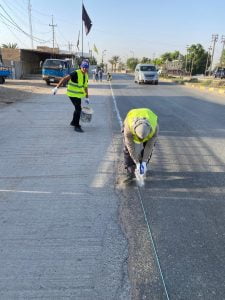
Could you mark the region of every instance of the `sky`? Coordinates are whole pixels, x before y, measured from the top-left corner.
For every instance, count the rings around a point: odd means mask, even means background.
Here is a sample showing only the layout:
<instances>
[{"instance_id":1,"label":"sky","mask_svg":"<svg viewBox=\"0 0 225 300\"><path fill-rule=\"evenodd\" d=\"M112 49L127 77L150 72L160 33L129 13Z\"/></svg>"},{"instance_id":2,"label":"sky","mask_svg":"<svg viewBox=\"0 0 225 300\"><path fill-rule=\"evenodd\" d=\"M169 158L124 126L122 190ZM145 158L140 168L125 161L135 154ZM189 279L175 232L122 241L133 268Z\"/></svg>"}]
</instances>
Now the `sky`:
<instances>
[{"instance_id":1,"label":"sky","mask_svg":"<svg viewBox=\"0 0 225 300\"><path fill-rule=\"evenodd\" d=\"M140 58L144 57L153 58L158 57L163 53L177 50L185 55L187 46L200 43L207 51L211 44L213 34L218 34L218 40L215 47L214 63L219 61L222 48L221 38L225 33L225 0L191 0L187 1L179 0L144 0L140 1L134 0L83 0L84 5L93 25L88 35L84 34L83 38L84 52L88 52L95 45L99 53L93 52L99 63L102 59L103 54L104 63L117 54L124 63L128 57ZM82 0L67 0L62 1L50 0L30 0L31 6L31 16L33 36L35 37L34 48L38 45L52 46L52 28L48 25L52 23L52 15L55 26L55 44L63 49L69 50L69 43L72 43L72 50L77 51L76 46L79 32L82 27L81 15L82 11ZM28 0L0 0L0 45L4 43L17 43L19 48L31 48L31 38L25 34L30 32L28 10ZM23 32L13 27L12 22L16 23ZM80 49L81 47L81 36L80 38Z\"/></svg>"}]
</instances>

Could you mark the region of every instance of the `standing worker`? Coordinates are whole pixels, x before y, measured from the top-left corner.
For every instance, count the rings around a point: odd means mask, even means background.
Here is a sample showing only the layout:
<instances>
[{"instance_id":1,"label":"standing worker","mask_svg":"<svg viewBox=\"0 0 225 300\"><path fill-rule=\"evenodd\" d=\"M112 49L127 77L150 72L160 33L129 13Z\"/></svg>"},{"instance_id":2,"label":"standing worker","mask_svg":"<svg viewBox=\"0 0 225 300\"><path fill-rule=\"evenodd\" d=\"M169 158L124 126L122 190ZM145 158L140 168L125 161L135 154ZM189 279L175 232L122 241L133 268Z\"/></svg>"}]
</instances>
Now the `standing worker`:
<instances>
[{"instance_id":1,"label":"standing worker","mask_svg":"<svg viewBox=\"0 0 225 300\"><path fill-rule=\"evenodd\" d=\"M146 173L147 169L147 164L149 163L156 140L159 132L158 117L154 112L147 108L140 108L136 109L133 109L129 111L124 121L124 126L123 130L124 138L124 162L128 177L134 177L135 168L142 175ZM141 147L140 152L135 149L135 144L142 144L143 147Z\"/></svg>"},{"instance_id":2,"label":"standing worker","mask_svg":"<svg viewBox=\"0 0 225 300\"><path fill-rule=\"evenodd\" d=\"M70 126L74 126L74 130L78 132L84 132L79 123L80 122L81 108L81 99L85 97L85 103L89 105L88 92L88 75L89 63L86 61L82 61L80 67L81 68L74 71L69 75L63 77L57 85L52 91L54 95L56 94L59 87L69 81L67 87L67 95L70 99L75 108L72 121L71 120Z\"/></svg>"}]
</instances>

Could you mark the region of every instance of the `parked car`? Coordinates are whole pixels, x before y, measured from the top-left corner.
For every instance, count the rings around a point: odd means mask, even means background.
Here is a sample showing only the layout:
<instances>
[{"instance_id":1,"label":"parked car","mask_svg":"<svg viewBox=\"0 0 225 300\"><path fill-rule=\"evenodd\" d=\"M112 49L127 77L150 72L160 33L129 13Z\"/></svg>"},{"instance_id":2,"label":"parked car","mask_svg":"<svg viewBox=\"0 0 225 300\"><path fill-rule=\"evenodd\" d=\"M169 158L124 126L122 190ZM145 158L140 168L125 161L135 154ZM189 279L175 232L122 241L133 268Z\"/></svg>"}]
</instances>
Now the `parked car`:
<instances>
[{"instance_id":1,"label":"parked car","mask_svg":"<svg viewBox=\"0 0 225 300\"><path fill-rule=\"evenodd\" d=\"M141 83L151 83L157 85L158 83L158 73L156 68L155 65L151 64L137 64L136 68L135 69L134 82Z\"/></svg>"},{"instance_id":2,"label":"parked car","mask_svg":"<svg viewBox=\"0 0 225 300\"><path fill-rule=\"evenodd\" d=\"M45 80L47 85L50 85L50 83L58 83L62 78L63 77L70 74L74 69L72 66L72 60L66 59L46 59L43 64L42 69L42 76L43 80Z\"/></svg>"},{"instance_id":3,"label":"parked car","mask_svg":"<svg viewBox=\"0 0 225 300\"><path fill-rule=\"evenodd\" d=\"M214 73L214 78L219 78L224 79L225 77L225 68L221 68L217 69Z\"/></svg>"}]
</instances>

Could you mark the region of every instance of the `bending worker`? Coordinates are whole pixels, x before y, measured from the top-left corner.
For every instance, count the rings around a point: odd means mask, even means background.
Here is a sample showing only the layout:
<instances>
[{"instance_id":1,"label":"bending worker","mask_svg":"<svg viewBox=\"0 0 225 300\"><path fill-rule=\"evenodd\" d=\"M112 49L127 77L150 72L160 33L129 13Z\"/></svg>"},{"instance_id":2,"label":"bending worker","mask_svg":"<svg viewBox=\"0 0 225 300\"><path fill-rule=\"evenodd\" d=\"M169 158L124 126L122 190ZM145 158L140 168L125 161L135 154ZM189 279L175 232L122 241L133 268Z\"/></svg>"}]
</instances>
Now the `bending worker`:
<instances>
[{"instance_id":1,"label":"bending worker","mask_svg":"<svg viewBox=\"0 0 225 300\"><path fill-rule=\"evenodd\" d=\"M125 167L127 171L128 176L133 176L134 172L136 168L140 174L145 174L147 170L147 164L149 163L153 149L155 143L159 132L158 119L157 115L149 109L145 108L140 108L136 109L133 109L129 111L124 121L124 126L123 130L124 138L124 161ZM134 144L142 144L139 150L135 149L138 147Z\"/></svg>"},{"instance_id":2,"label":"bending worker","mask_svg":"<svg viewBox=\"0 0 225 300\"><path fill-rule=\"evenodd\" d=\"M81 66L80 64L80 69L74 71L69 75L63 77L57 85L52 91L54 95L56 94L59 87L69 81L67 87L67 95L70 99L75 108L73 115L73 118L70 124L72 126L74 126L74 130L78 132L83 132L83 130L80 125L81 105L81 100L82 98L86 98L85 100L86 104L89 104L88 93L88 75L89 63L86 61L82 61Z\"/></svg>"}]
</instances>

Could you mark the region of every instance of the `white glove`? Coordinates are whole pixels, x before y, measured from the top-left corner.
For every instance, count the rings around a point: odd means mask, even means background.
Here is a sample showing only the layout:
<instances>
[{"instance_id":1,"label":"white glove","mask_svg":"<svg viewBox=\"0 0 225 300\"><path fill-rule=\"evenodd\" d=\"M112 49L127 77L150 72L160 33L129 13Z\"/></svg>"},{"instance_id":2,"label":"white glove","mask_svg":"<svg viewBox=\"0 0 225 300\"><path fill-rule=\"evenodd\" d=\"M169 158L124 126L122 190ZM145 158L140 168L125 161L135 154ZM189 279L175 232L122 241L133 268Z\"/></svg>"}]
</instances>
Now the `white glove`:
<instances>
[{"instance_id":1,"label":"white glove","mask_svg":"<svg viewBox=\"0 0 225 300\"><path fill-rule=\"evenodd\" d=\"M85 98L85 100L84 98L85 104L89 105L90 101L89 102L89 98Z\"/></svg>"},{"instance_id":2,"label":"white glove","mask_svg":"<svg viewBox=\"0 0 225 300\"><path fill-rule=\"evenodd\" d=\"M136 166L136 172L140 175L141 174L140 171L140 165L141 167L140 163L137 163Z\"/></svg>"},{"instance_id":3,"label":"white glove","mask_svg":"<svg viewBox=\"0 0 225 300\"><path fill-rule=\"evenodd\" d=\"M55 95L57 93L58 89L58 87L56 87L52 89L52 95Z\"/></svg>"}]
</instances>

